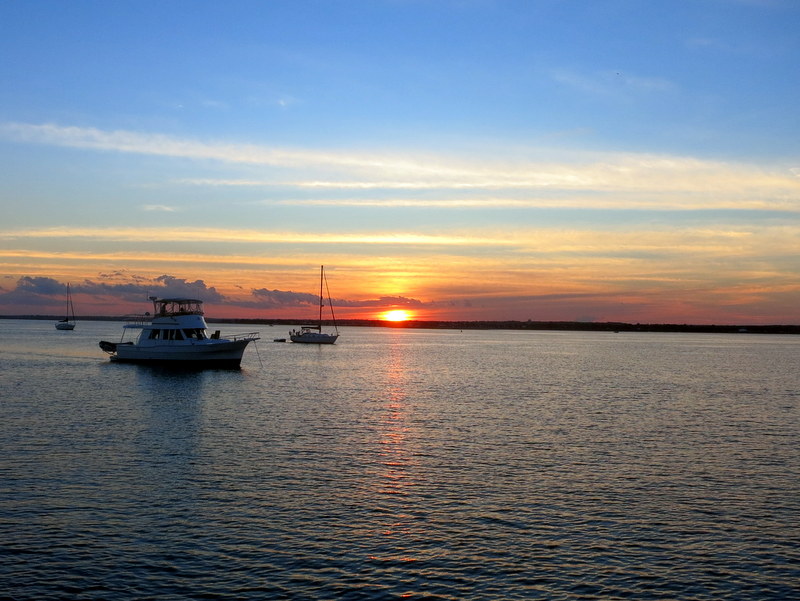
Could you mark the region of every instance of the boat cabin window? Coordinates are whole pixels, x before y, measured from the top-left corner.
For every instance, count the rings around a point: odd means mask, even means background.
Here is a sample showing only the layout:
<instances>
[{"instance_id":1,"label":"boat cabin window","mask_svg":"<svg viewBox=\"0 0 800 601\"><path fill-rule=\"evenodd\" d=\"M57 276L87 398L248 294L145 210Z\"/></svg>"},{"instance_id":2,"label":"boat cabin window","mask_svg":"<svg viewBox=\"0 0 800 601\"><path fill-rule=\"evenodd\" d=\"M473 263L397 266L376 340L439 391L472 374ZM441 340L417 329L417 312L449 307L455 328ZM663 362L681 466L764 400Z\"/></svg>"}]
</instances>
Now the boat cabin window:
<instances>
[{"instance_id":1,"label":"boat cabin window","mask_svg":"<svg viewBox=\"0 0 800 601\"><path fill-rule=\"evenodd\" d=\"M183 332L184 336L188 339L204 340L204 331L201 329L186 329Z\"/></svg>"},{"instance_id":2,"label":"boat cabin window","mask_svg":"<svg viewBox=\"0 0 800 601\"><path fill-rule=\"evenodd\" d=\"M158 329L154 329L149 331L148 339L153 340L184 340L183 334L180 330L170 329L166 329L162 330Z\"/></svg>"},{"instance_id":3,"label":"boat cabin window","mask_svg":"<svg viewBox=\"0 0 800 601\"><path fill-rule=\"evenodd\" d=\"M162 330L162 340L183 340L183 337L179 330L171 329Z\"/></svg>"}]
</instances>

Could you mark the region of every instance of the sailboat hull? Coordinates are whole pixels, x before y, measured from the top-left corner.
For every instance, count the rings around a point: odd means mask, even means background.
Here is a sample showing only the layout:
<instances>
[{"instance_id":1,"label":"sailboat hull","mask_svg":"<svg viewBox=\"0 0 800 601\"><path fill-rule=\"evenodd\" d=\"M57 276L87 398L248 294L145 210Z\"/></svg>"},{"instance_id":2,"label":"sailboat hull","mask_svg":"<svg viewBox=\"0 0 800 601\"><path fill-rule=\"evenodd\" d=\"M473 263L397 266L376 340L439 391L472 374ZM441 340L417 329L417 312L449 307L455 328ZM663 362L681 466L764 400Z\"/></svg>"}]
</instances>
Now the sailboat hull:
<instances>
[{"instance_id":1,"label":"sailboat hull","mask_svg":"<svg viewBox=\"0 0 800 601\"><path fill-rule=\"evenodd\" d=\"M66 322L59 322L55 324L55 328L58 330L74 330L75 326L75 324L74 323Z\"/></svg>"},{"instance_id":2,"label":"sailboat hull","mask_svg":"<svg viewBox=\"0 0 800 601\"><path fill-rule=\"evenodd\" d=\"M313 332L304 332L299 334L291 334L290 337L291 341L297 343L320 344L334 344L338 338L338 334L336 335Z\"/></svg>"}]
</instances>

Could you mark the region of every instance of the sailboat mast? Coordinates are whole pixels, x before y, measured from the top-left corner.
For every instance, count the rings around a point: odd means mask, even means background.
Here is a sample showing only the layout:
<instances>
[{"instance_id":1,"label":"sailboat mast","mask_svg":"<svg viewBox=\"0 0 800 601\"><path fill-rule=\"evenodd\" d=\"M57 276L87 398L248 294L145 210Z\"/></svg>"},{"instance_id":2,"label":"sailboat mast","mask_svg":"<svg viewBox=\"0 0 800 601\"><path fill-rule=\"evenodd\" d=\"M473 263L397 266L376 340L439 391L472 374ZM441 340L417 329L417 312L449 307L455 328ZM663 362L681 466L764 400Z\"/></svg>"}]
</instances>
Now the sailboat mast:
<instances>
[{"instance_id":1,"label":"sailboat mast","mask_svg":"<svg viewBox=\"0 0 800 601\"><path fill-rule=\"evenodd\" d=\"M319 316L318 323L321 332L322 318L322 314L324 305L323 288L323 270L324 266L321 265L320 270L320 281L319 304Z\"/></svg>"},{"instance_id":2,"label":"sailboat mast","mask_svg":"<svg viewBox=\"0 0 800 601\"><path fill-rule=\"evenodd\" d=\"M66 321L70 321L70 320L74 321L74 309L72 301L70 283L67 283L66 306Z\"/></svg>"},{"instance_id":3,"label":"sailboat mast","mask_svg":"<svg viewBox=\"0 0 800 601\"><path fill-rule=\"evenodd\" d=\"M334 328L338 337L338 327L336 323L336 319L331 296L327 281L327 278L324 278L325 282L325 287L329 304Z\"/></svg>"}]
</instances>

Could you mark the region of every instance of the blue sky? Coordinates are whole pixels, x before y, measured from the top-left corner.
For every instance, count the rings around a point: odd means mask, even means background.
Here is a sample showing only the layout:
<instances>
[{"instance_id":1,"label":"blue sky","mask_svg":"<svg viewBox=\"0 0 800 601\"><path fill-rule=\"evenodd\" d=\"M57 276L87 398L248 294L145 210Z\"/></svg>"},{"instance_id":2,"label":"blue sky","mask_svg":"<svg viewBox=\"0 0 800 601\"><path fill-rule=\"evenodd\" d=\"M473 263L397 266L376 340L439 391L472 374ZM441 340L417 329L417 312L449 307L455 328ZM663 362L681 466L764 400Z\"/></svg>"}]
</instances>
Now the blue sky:
<instances>
[{"instance_id":1,"label":"blue sky","mask_svg":"<svg viewBox=\"0 0 800 601\"><path fill-rule=\"evenodd\" d=\"M165 282L192 284L220 305L216 312L247 311L260 315L303 314L319 263L327 263L344 305L361 317L376 308L406 306L421 318L538 319L716 322L797 322L800 187L799 110L800 5L790 0L593 1L407 0L265 2L6 2L0 10L0 203L0 313L61 302L51 292L71 280L87 311L97 313L130 303L146 288L169 294Z\"/></svg>"}]
</instances>

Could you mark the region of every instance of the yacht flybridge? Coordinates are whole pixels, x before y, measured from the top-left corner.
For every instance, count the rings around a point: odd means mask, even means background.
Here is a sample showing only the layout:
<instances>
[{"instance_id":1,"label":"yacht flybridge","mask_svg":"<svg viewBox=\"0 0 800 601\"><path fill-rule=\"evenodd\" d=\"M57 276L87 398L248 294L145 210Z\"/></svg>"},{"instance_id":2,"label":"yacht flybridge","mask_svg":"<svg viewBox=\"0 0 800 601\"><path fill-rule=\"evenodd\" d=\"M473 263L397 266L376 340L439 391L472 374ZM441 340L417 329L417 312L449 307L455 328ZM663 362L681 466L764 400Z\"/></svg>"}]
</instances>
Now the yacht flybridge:
<instances>
[{"instance_id":1,"label":"yacht flybridge","mask_svg":"<svg viewBox=\"0 0 800 601\"><path fill-rule=\"evenodd\" d=\"M209 336L202 308L203 300L180 298L159 299L151 296L155 313L138 316L130 323L123 326L123 333L119 342L100 341L100 348L109 354L112 361L205 367L239 368L246 345L259 339L258 331L225 338L220 338L220 332L216 331ZM125 341L127 333L139 331L135 340Z\"/></svg>"}]
</instances>

